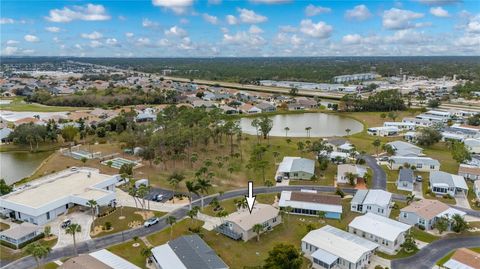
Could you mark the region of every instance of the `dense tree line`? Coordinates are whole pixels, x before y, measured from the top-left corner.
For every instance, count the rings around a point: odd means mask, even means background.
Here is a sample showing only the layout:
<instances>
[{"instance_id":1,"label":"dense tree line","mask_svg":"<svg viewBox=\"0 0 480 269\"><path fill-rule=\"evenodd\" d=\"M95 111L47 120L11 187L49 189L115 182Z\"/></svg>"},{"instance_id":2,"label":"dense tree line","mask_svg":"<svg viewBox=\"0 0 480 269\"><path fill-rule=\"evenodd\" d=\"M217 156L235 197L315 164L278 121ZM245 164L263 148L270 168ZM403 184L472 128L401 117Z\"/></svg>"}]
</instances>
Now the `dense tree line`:
<instances>
[{"instance_id":1,"label":"dense tree line","mask_svg":"<svg viewBox=\"0 0 480 269\"><path fill-rule=\"evenodd\" d=\"M472 92L476 91L480 91L480 79L477 79L472 82L468 81L463 85L460 84L453 87L453 88L456 92L462 96L467 96L471 94Z\"/></svg>"},{"instance_id":2,"label":"dense tree line","mask_svg":"<svg viewBox=\"0 0 480 269\"><path fill-rule=\"evenodd\" d=\"M400 92L396 90L389 90L387 91L381 91L369 96L367 99L362 99L359 95L353 94L348 94L342 97L340 105L341 107L340 109L344 111L398 111L405 110L406 106L402 96Z\"/></svg>"}]
</instances>

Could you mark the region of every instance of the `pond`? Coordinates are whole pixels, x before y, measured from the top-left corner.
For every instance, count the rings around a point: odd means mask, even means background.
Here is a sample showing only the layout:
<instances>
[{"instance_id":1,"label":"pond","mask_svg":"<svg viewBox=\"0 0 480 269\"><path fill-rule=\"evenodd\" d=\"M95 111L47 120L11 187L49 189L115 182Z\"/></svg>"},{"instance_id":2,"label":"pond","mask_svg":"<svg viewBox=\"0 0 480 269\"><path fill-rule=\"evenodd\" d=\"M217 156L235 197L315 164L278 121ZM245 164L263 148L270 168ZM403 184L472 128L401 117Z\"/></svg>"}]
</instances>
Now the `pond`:
<instances>
[{"instance_id":1,"label":"pond","mask_svg":"<svg viewBox=\"0 0 480 269\"><path fill-rule=\"evenodd\" d=\"M285 128L289 127L288 137L307 137L307 133L306 128L311 126L310 137L321 137L342 136L347 135L346 129L351 129L350 134L361 132L363 129L362 123L353 119L336 115L321 113L305 113L301 114L297 114L277 115L270 117L273 121L273 126L269 136L286 136ZM254 120L253 116L248 118L241 118L240 125L243 132L248 134L255 135L257 129L250 124Z\"/></svg>"},{"instance_id":2,"label":"pond","mask_svg":"<svg viewBox=\"0 0 480 269\"><path fill-rule=\"evenodd\" d=\"M12 184L22 179L31 175L39 166L52 152L40 152L36 153L24 152L0 152L0 178L4 178L7 184Z\"/></svg>"}]
</instances>

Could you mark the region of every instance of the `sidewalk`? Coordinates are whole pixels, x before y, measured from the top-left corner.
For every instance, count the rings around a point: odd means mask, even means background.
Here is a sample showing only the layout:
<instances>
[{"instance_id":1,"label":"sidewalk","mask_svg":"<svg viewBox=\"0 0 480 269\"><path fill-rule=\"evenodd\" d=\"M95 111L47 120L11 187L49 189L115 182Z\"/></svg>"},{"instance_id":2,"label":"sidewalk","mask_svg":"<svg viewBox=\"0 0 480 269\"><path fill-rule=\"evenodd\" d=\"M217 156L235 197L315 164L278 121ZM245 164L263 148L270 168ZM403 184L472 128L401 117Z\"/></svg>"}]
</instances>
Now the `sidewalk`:
<instances>
[{"instance_id":1,"label":"sidewalk","mask_svg":"<svg viewBox=\"0 0 480 269\"><path fill-rule=\"evenodd\" d=\"M197 219L203 221L204 221L204 225L202 227L208 231L212 231L213 229L221 224L221 219L217 217L213 217L199 212L196 218Z\"/></svg>"}]
</instances>

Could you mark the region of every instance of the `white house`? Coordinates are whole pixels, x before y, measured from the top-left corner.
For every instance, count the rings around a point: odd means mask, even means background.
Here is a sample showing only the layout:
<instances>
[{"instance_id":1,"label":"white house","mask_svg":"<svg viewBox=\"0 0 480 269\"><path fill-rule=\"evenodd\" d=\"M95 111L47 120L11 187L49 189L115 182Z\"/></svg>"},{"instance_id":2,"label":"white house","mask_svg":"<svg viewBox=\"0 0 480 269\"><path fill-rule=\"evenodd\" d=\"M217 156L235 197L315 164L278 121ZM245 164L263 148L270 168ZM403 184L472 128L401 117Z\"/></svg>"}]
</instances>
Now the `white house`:
<instances>
[{"instance_id":1,"label":"white house","mask_svg":"<svg viewBox=\"0 0 480 269\"><path fill-rule=\"evenodd\" d=\"M431 121L417 118L404 118L402 121L402 122L407 123L412 123L416 125L418 127L429 127L433 125L433 123Z\"/></svg>"},{"instance_id":2,"label":"white house","mask_svg":"<svg viewBox=\"0 0 480 269\"><path fill-rule=\"evenodd\" d=\"M375 136L382 136L382 137L398 135L398 134L400 131L400 129L394 126L384 126L382 127L372 127L367 129L367 133L370 135Z\"/></svg>"},{"instance_id":3,"label":"white house","mask_svg":"<svg viewBox=\"0 0 480 269\"><path fill-rule=\"evenodd\" d=\"M475 181L480 179L480 167L478 166L471 165L465 164L460 164L459 168L458 175L462 176L466 179L470 180Z\"/></svg>"},{"instance_id":4,"label":"white house","mask_svg":"<svg viewBox=\"0 0 480 269\"><path fill-rule=\"evenodd\" d=\"M451 174L441 171L431 171L429 178L429 187L434 194L440 195L444 195L448 194L454 196L459 192L463 192L465 195L468 191L468 187L463 177L458 175Z\"/></svg>"},{"instance_id":5,"label":"white house","mask_svg":"<svg viewBox=\"0 0 480 269\"><path fill-rule=\"evenodd\" d=\"M476 198L480 200L480 180L476 180L478 181L475 181L473 186L473 190L475 194Z\"/></svg>"},{"instance_id":6,"label":"white house","mask_svg":"<svg viewBox=\"0 0 480 269\"><path fill-rule=\"evenodd\" d=\"M464 140L465 147L469 150L469 152L476 154L480 154L480 139L468 138Z\"/></svg>"},{"instance_id":7,"label":"white house","mask_svg":"<svg viewBox=\"0 0 480 269\"><path fill-rule=\"evenodd\" d=\"M480 268L480 253L478 253L472 250L465 248L458 248L453 254L449 260L443 264L443 268L450 269L476 269Z\"/></svg>"},{"instance_id":8,"label":"white house","mask_svg":"<svg viewBox=\"0 0 480 269\"><path fill-rule=\"evenodd\" d=\"M357 191L351 201L351 210L355 212L364 213L370 212L387 217L389 216L391 211L391 207L392 193L383 190L374 189L370 190L357 190Z\"/></svg>"},{"instance_id":9,"label":"white house","mask_svg":"<svg viewBox=\"0 0 480 269\"><path fill-rule=\"evenodd\" d=\"M402 167L408 166L413 167L418 171L425 172L438 171L440 168L440 161L436 160L429 157L412 157L396 156L392 156L389 161L390 169L394 170L398 170Z\"/></svg>"},{"instance_id":10,"label":"white house","mask_svg":"<svg viewBox=\"0 0 480 269\"><path fill-rule=\"evenodd\" d=\"M384 122L384 127L395 127L402 131L407 130L415 130L416 126L416 124L411 122Z\"/></svg>"},{"instance_id":11,"label":"white house","mask_svg":"<svg viewBox=\"0 0 480 269\"><path fill-rule=\"evenodd\" d=\"M337 183L347 184L349 183L348 174L351 173L357 175L357 177L354 181L356 185L357 183L357 179L359 178L363 178L367 172L367 168L363 166L351 164L342 164L337 166L337 175L336 180L337 178Z\"/></svg>"},{"instance_id":12,"label":"white house","mask_svg":"<svg viewBox=\"0 0 480 269\"><path fill-rule=\"evenodd\" d=\"M152 254L152 258L156 267L160 269L200 269L198 268L207 269L227 269L230 267L214 252L215 251L202 240L196 233L192 235L187 235L179 237L166 243L166 244L155 247L151 250Z\"/></svg>"},{"instance_id":13,"label":"white house","mask_svg":"<svg viewBox=\"0 0 480 269\"><path fill-rule=\"evenodd\" d=\"M98 206L108 205L114 203L116 197L115 190L115 184L122 180L119 175L109 175L101 174L98 169L74 167L51 175L46 176L29 183L6 195L0 197L1 212L13 219L14 219L41 225L53 220L58 216L65 213L69 208L78 205L88 207L88 200L95 200Z\"/></svg>"},{"instance_id":14,"label":"white house","mask_svg":"<svg viewBox=\"0 0 480 269\"><path fill-rule=\"evenodd\" d=\"M400 249L400 245L405 241L405 237L412 225L405 224L386 217L371 213L366 213L365 215L359 216L353 219L348 226L348 231L354 234L376 243L379 244L379 250L391 254L395 254Z\"/></svg>"},{"instance_id":15,"label":"white house","mask_svg":"<svg viewBox=\"0 0 480 269\"><path fill-rule=\"evenodd\" d=\"M311 179L315 174L315 161L309 159L298 157L284 157L277 170L276 174L276 178L279 176L283 178L290 179Z\"/></svg>"},{"instance_id":16,"label":"white house","mask_svg":"<svg viewBox=\"0 0 480 269\"><path fill-rule=\"evenodd\" d=\"M395 151L395 156L412 157L416 157L424 155L423 153L423 149L417 146L407 142L401 141L393 141L386 144L392 147Z\"/></svg>"},{"instance_id":17,"label":"white house","mask_svg":"<svg viewBox=\"0 0 480 269\"><path fill-rule=\"evenodd\" d=\"M71 258L64 262L59 268L62 269L81 269L85 268L92 269L106 269L110 268L127 269L139 269L141 268L105 249L103 249L87 254L85 254Z\"/></svg>"},{"instance_id":18,"label":"white house","mask_svg":"<svg viewBox=\"0 0 480 269\"><path fill-rule=\"evenodd\" d=\"M334 219L340 219L342 212L342 207L341 198L336 195L330 195L319 193L315 191L307 190L303 190L299 191L282 191L281 196L279 202L279 207L284 208L291 207L292 209L291 213L295 214L306 215L310 215L317 216L319 212L325 212L325 218Z\"/></svg>"},{"instance_id":19,"label":"white house","mask_svg":"<svg viewBox=\"0 0 480 269\"><path fill-rule=\"evenodd\" d=\"M399 190L410 191L410 192L414 190L415 179L413 170L408 168L404 168L399 170L399 175L396 183L398 191Z\"/></svg>"},{"instance_id":20,"label":"white house","mask_svg":"<svg viewBox=\"0 0 480 269\"><path fill-rule=\"evenodd\" d=\"M328 225L327 225L319 229L311 231L304 237L302 238L301 247L305 257L312 261L312 265L314 269L335 268L343 269L362 268L367 268L371 257L379 246L379 245L363 238Z\"/></svg>"}]
</instances>

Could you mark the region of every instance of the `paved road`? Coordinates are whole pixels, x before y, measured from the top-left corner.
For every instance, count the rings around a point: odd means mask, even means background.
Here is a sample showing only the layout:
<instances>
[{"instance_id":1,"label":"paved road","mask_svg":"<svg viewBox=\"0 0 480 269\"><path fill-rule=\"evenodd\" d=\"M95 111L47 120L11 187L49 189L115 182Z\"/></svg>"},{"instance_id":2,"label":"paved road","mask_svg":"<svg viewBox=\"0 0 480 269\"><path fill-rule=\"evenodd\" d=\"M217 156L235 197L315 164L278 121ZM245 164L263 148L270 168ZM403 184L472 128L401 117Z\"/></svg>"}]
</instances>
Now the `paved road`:
<instances>
[{"instance_id":1,"label":"paved road","mask_svg":"<svg viewBox=\"0 0 480 269\"><path fill-rule=\"evenodd\" d=\"M79 254L86 253L101 249L130 240L135 236L140 237L155 233L167 228L167 226L164 220L169 215L175 216L179 220L186 217L189 207L187 205L161 217L159 224L146 228L141 227L93 239L77 244L77 249ZM334 192L335 188L331 186L276 186L272 187L260 187L254 188L254 194L271 193L277 193L284 190L299 191L302 189L309 189L324 192ZM0 264L1 268L12 269L21 269L34 268L36 265L35 260L30 256L15 261L8 264ZM45 263L73 255L73 245L53 250L42 262ZM239 189L224 193L221 197L216 194L203 198L206 205L215 197L218 197L219 200L225 200L248 195L247 189ZM356 189L346 188L342 190L347 194L355 194ZM398 194L394 194L392 199L399 200L405 200L404 196ZM198 199L193 202L193 206L200 206L200 200Z\"/></svg>"},{"instance_id":2,"label":"paved road","mask_svg":"<svg viewBox=\"0 0 480 269\"><path fill-rule=\"evenodd\" d=\"M372 183L372 189L379 189L386 190L386 182L387 180L385 171L384 171L380 165L378 165L377 161L373 156L367 155L363 155L362 157L366 162L367 165L371 168L373 172Z\"/></svg>"},{"instance_id":3,"label":"paved road","mask_svg":"<svg viewBox=\"0 0 480 269\"><path fill-rule=\"evenodd\" d=\"M402 259L393 260L391 264L393 269L415 268L416 269L431 269L435 265L436 261L440 259L446 255L453 250L458 248L465 247L469 248L472 247L480 247L480 236L471 236L467 237L461 237L449 238L441 239L429 244L423 248L416 254L410 257Z\"/></svg>"}]
</instances>

